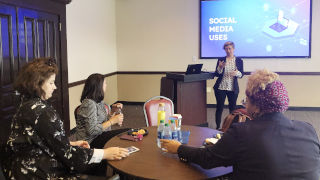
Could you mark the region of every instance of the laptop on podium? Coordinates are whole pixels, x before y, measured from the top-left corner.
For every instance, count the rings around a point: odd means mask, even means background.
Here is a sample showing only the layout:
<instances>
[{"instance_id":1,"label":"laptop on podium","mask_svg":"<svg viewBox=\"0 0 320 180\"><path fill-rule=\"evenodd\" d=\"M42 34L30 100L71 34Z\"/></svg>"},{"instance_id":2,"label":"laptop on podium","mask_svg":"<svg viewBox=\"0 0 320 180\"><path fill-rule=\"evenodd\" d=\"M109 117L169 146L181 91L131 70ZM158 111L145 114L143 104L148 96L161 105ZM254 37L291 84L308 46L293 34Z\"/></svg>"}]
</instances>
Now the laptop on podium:
<instances>
[{"instance_id":1,"label":"laptop on podium","mask_svg":"<svg viewBox=\"0 0 320 180\"><path fill-rule=\"evenodd\" d=\"M190 74L200 74L201 72L201 71L203 64L189 64L188 66L185 74L187 75Z\"/></svg>"}]
</instances>

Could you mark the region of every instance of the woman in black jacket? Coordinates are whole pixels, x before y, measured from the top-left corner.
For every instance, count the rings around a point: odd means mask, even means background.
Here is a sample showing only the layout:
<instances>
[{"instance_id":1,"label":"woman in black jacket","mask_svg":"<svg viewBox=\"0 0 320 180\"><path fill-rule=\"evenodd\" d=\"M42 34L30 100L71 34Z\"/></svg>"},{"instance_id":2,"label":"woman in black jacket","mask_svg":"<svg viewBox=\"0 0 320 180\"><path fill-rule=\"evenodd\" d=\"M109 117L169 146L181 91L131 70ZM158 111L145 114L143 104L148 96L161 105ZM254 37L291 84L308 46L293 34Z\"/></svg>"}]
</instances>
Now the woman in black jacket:
<instances>
[{"instance_id":1,"label":"woman in black jacket","mask_svg":"<svg viewBox=\"0 0 320 180\"><path fill-rule=\"evenodd\" d=\"M229 41L224 44L223 48L226 53L226 57L219 58L217 62L215 74L218 78L213 88L214 89L217 105L215 117L216 119L216 128L219 129L221 122L221 118L226 97L228 98L229 104L229 112L231 113L235 109L238 96L239 92L238 78L242 78L243 74L243 63L242 59L234 56L234 49L235 47L233 42Z\"/></svg>"},{"instance_id":2,"label":"woman in black jacket","mask_svg":"<svg viewBox=\"0 0 320 180\"><path fill-rule=\"evenodd\" d=\"M123 148L113 147L105 149L90 149L87 141L81 141L69 142L68 138L65 134L63 127L63 123L56 111L47 101L51 97L53 92L56 88L55 83L55 78L58 71L57 66L54 59L48 58L41 58L30 62L23 67L19 73L14 85L16 90L21 94L21 102L13 118L11 128L11 133L7 142L7 150L8 156L2 165L4 173L8 179L76 179L76 174L86 171L89 164L98 163L103 159L112 160L119 160L128 155L128 151Z\"/></svg>"},{"instance_id":3,"label":"woman in black jacket","mask_svg":"<svg viewBox=\"0 0 320 180\"><path fill-rule=\"evenodd\" d=\"M235 123L227 130L219 141L215 145L202 148L190 147L183 145L176 141L162 140L162 147L167 149L169 153L177 153L180 159L185 162L195 163L200 165L204 168L212 168L222 166L233 166L233 180L290 180L294 179L315 180L319 180L320 176L320 146L318 137L313 127L308 123L301 121L289 120L283 113L288 109L289 101L287 90L280 80L278 74L265 70L259 70L249 76L246 91L247 100L246 105L247 112L254 119L241 123Z\"/></svg>"}]
</instances>

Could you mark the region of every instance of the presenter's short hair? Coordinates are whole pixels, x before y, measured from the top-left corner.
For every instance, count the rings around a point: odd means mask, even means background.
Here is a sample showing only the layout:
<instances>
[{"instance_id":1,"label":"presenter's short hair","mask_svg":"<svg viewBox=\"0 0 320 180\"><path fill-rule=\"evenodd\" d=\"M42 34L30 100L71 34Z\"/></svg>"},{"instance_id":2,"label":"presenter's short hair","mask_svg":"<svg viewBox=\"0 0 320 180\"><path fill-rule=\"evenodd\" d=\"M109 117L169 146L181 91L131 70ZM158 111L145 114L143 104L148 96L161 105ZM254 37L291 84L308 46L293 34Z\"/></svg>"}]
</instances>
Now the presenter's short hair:
<instances>
[{"instance_id":1,"label":"presenter's short hair","mask_svg":"<svg viewBox=\"0 0 320 180\"><path fill-rule=\"evenodd\" d=\"M225 47L231 45L234 49L235 47L234 42L230 41L228 41L224 43L223 49L225 49Z\"/></svg>"}]
</instances>

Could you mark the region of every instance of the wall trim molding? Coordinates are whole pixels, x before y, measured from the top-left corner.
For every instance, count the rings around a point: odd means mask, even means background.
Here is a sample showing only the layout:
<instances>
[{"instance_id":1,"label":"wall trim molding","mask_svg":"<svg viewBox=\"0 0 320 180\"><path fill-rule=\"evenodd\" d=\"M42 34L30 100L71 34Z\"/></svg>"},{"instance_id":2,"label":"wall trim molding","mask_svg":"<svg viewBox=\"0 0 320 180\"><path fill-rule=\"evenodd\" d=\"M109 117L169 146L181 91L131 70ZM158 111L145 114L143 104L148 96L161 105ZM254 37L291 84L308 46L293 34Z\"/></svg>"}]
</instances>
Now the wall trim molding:
<instances>
[{"instance_id":1,"label":"wall trim molding","mask_svg":"<svg viewBox=\"0 0 320 180\"><path fill-rule=\"evenodd\" d=\"M142 105L143 106L145 102L138 102L124 101L118 101L114 103L122 103L124 105Z\"/></svg>"},{"instance_id":2,"label":"wall trim molding","mask_svg":"<svg viewBox=\"0 0 320 180\"><path fill-rule=\"evenodd\" d=\"M119 74L137 75L144 75L153 74L151 75L160 74L165 74L170 72L171 73L176 73L181 74L186 73L183 71L115 71L117 72L113 72L103 75L106 77L107 77ZM320 72L275 72L278 73L280 75L295 75L312 76L320 76ZM69 88L80 85L85 83L85 80L82 80L74 82L68 84L68 86ZM252 73L250 72L244 72L244 75L249 75Z\"/></svg>"},{"instance_id":3,"label":"wall trim molding","mask_svg":"<svg viewBox=\"0 0 320 180\"><path fill-rule=\"evenodd\" d=\"M117 74L138 74L136 75L141 74L165 74L168 72L166 71L117 71ZM172 72L175 73L184 73L182 72Z\"/></svg>"},{"instance_id":4,"label":"wall trim molding","mask_svg":"<svg viewBox=\"0 0 320 180\"><path fill-rule=\"evenodd\" d=\"M289 106L288 110L295 111L320 111L320 107L310 107L294 106ZM207 108L216 108L217 105L215 104L207 104ZM228 106L226 105L225 104L224 108L228 109ZM242 106L241 105L237 105L238 108Z\"/></svg>"},{"instance_id":5,"label":"wall trim molding","mask_svg":"<svg viewBox=\"0 0 320 180\"><path fill-rule=\"evenodd\" d=\"M51 0L54 1L61 3L67 4L71 3L72 0Z\"/></svg>"},{"instance_id":6,"label":"wall trim molding","mask_svg":"<svg viewBox=\"0 0 320 180\"><path fill-rule=\"evenodd\" d=\"M116 74L159 74L174 73L183 74L186 72L184 71L117 71ZM276 72L277 74L282 75L309 75L320 76L320 72ZM252 73L250 72L244 72L244 75L249 75Z\"/></svg>"},{"instance_id":7,"label":"wall trim molding","mask_svg":"<svg viewBox=\"0 0 320 180\"><path fill-rule=\"evenodd\" d=\"M86 80L82 80L74 82L68 84L68 86L69 88L80 85L85 83ZM110 73L103 75L105 77L113 76L113 75L117 74L117 72L114 72Z\"/></svg>"}]
</instances>

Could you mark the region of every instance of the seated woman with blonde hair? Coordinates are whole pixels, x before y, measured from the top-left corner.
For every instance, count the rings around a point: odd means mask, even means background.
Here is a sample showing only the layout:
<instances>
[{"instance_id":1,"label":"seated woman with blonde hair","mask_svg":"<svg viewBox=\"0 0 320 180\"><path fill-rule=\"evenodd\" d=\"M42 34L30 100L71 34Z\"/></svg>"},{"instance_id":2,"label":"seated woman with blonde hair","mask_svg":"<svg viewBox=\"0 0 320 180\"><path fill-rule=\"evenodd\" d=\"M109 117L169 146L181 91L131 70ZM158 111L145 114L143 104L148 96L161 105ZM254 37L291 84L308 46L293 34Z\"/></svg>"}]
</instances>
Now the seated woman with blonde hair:
<instances>
[{"instance_id":1,"label":"seated woman with blonde hair","mask_svg":"<svg viewBox=\"0 0 320 180\"><path fill-rule=\"evenodd\" d=\"M320 146L318 137L312 125L302 121L288 120L283 113L288 109L289 99L287 91L277 74L264 69L255 72L249 76L246 91L247 100L246 107L248 113L254 119L241 123L236 123L232 125L215 145L202 148L189 147L176 141L168 140L161 140L163 149L171 153L177 153L181 161L199 164L204 168L212 168L220 166L233 166L233 180L243 179L290 180L294 179L319 180L320 176Z\"/></svg>"},{"instance_id":2,"label":"seated woman with blonde hair","mask_svg":"<svg viewBox=\"0 0 320 180\"><path fill-rule=\"evenodd\" d=\"M69 142L68 138L65 134L63 127L63 122L57 112L47 100L52 97L53 92L57 88L55 85L55 78L58 72L58 69L54 59L50 58L41 58L29 62L22 68L17 77L14 85L15 89L21 94L21 102L13 118L11 128L11 133L7 142L7 155L6 159L2 164L4 173L7 179L76 179L78 173L86 172L90 164L99 163L104 159L111 160L120 160L128 155L128 150L123 148L116 147L112 147L104 149L90 149L87 141L81 141Z\"/></svg>"}]
</instances>

